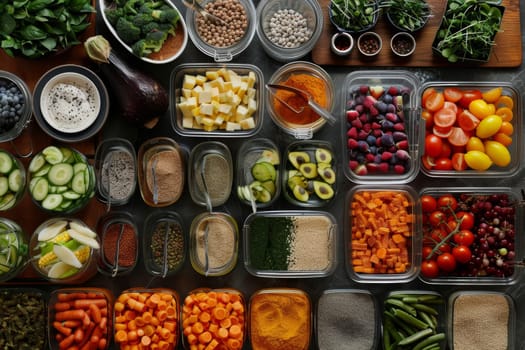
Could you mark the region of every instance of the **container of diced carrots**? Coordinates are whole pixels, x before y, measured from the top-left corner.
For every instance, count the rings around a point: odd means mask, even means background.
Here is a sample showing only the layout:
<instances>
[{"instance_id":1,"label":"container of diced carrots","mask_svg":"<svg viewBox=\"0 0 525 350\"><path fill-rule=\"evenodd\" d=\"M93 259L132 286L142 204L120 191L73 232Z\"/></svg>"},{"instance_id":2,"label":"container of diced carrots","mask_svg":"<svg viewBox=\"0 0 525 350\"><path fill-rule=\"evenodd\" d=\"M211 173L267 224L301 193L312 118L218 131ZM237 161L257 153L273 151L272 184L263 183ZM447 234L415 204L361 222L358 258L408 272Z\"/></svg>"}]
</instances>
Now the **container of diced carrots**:
<instances>
[{"instance_id":1,"label":"container of diced carrots","mask_svg":"<svg viewBox=\"0 0 525 350\"><path fill-rule=\"evenodd\" d=\"M112 314L113 296L109 290L102 288L63 288L52 291L50 295L48 311L48 332L49 346L51 350L103 350L108 349L111 341L112 327Z\"/></svg>"},{"instance_id":2,"label":"container of diced carrots","mask_svg":"<svg viewBox=\"0 0 525 350\"><path fill-rule=\"evenodd\" d=\"M212 289L202 288L191 291L185 298L182 307L182 319L183 345L186 350L217 349L224 349L233 350L242 349L246 335L246 309L244 296L238 291L234 289Z\"/></svg>"},{"instance_id":3,"label":"container of diced carrots","mask_svg":"<svg viewBox=\"0 0 525 350\"><path fill-rule=\"evenodd\" d=\"M346 198L345 225L346 267L351 279L357 282L368 283L404 283L416 279L419 269L418 257L420 253L421 228L419 204L417 200L417 194L411 187L402 185L378 186L369 186L364 185L353 187L348 193Z\"/></svg>"},{"instance_id":4,"label":"container of diced carrots","mask_svg":"<svg viewBox=\"0 0 525 350\"><path fill-rule=\"evenodd\" d=\"M116 299L114 305L114 341L118 349L124 350L153 349L163 350L174 349L177 347L179 335L179 297L176 291L166 288L154 288L150 289L129 289L122 292Z\"/></svg>"}]
</instances>

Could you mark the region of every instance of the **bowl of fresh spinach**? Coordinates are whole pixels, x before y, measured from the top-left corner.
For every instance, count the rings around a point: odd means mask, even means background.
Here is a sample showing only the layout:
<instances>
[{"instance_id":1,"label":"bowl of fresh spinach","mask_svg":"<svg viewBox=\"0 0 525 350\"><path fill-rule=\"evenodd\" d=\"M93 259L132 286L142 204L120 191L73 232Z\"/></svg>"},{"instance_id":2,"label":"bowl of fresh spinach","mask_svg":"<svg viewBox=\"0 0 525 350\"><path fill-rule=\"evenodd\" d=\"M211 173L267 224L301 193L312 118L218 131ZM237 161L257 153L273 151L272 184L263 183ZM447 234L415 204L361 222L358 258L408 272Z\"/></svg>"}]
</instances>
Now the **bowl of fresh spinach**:
<instances>
[{"instance_id":1,"label":"bowl of fresh spinach","mask_svg":"<svg viewBox=\"0 0 525 350\"><path fill-rule=\"evenodd\" d=\"M505 7L490 1L470 0L449 0L444 13L440 27L437 31L432 45L432 49L434 53L446 59L452 63L458 62L481 63L488 61L495 45L495 37L500 31L502 21Z\"/></svg>"},{"instance_id":2,"label":"bowl of fresh spinach","mask_svg":"<svg viewBox=\"0 0 525 350\"><path fill-rule=\"evenodd\" d=\"M90 0L14 0L14 1L0 1L0 46L10 57L21 56L29 58L37 58L61 52L81 43L79 37L94 21L95 10Z\"/></svg>"}]
</instances>

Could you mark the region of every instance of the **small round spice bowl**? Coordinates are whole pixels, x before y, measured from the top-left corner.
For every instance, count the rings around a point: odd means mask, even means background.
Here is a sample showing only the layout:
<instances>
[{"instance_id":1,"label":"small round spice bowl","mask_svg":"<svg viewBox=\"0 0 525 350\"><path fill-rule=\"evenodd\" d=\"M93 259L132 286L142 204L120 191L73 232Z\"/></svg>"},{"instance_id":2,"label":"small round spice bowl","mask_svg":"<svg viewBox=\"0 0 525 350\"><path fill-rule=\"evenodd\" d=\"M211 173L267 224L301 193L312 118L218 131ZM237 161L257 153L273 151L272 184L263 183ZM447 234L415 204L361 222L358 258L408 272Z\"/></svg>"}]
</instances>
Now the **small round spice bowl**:
<instances>
[{"instance_id":1,"label":"small round spice bowl","mask_svg":"<svg viewBox=\"0 0 525 350\"><path fill-rule=\"evenodd\" d=\"M28 87L22 79L15 75L6 71L0 70L0 142L11 141L19 136L29 123L32 115L32 96Z\"/></svg>"},{"instance_id":2,"label":"small round spice bowl","mask_svg":"<svg viewBox=\"0 0 525 350\"><path fill-rule=\"evenodd\" d=\"M191 263L195 271L202 275L209 276L222 276L232 271L236 267L238 252L238 225L234 218L227 214L218 212L209 213L205 212L195 217L191 225L189 240L189 254Z\"/></svg>"},{"instance_id":3,"label":"small round spice bowl","mask_svg":"<svg viewBox=\"0 0 525 350\"><path fill-rule=\"evenodd\" d=\"M285 62L297 60L310 52L318 40L323 28L323 21L322 10L318 2L314 0L294 1L296 0L262 0L257 7L257 35L264 49L269 56L278 61Z\"/></svg>"},{"instance_id":4,"label":"small round spice bowl","mask_svg":"<svg viewBox=\"0 0 525 350\"><path fill-rule=\"evenodd\" d=\"M354 46L354 40L351 34L344 32L338 32L333 34L331 38L331 49L333 53L339 56L345 56L349 55L352 51Z\"/></svg>"},{"instance_id":5,"label":"small round spice bowl","mask_svg":"<svg viewBox=\"0 0 525 350\"><path fill-rule=\"evenodd\" d=\"M382 40L380 35L374 32L365 32L358 37L357 44L358 49L360 53L366 57L370 58L374 57L378 55L382 49Z\"/></svg>"},{"instance_id":6,"label":"small round spice bowl","mask_svg":"<svg viewBox=\"0 0 525 350\"><path fill-rule=\"evenodd\" d=\"M101 252L99 255L97 263L98 271L104 275L114 277L130 273L135 268L138 258L139 245L138 238L138 230L132 215L130 213L121 211L115 211L107 214L101 217L97 225L97 230L101 238Z\"/></svg>"},{"instance_id":7,"label":"small round spice bowl","mask_svg":"<svg viewBox=\"0 0 525 350\"><path fill-rule=\"evenodd\" d=\"M112 205L119 206L128 203L135 191L137 182L137 164L136 153L133 145L128 140L121 138L111 138L102 141L98 146L95 155L95 172L97 180L97 196L101 201L107 203L109 207Z\"/></svg>"},{"instance_id":8,"label":"small round spice bowl","mask_svg":"<svg viewBox=\"0 0 525 350\"><path fill-rule=\"evenodd\" d=\"M185 19L189 36L195 46L203 53L211 57L217 62L228 62L241 53L249 46L253 39L256 29L256 8L251 0L208 0L201 3L206 10L220 19L216 23L211 19L205 19L202 15L191 9L186 9L186 15Z\"/></svg>"},{"instance_id":9,"label":"small round spice bowl","mask_svg":"<svg viewBox=\"0 0 525 350\"><path fill-rule=\"evenodd\" d=\"M390 45L391 49L395 56L402 57L407 57L413 54L416 48L416 41L413 35L407 32L399 32L392 36L390 41Z\"/></svg>"},{"instance_id":10,"label":"small round spice bowl","mask_svg":"<svg viewBox=\"0 0 525 350\"><path fill-rule=\"evenodd\" d=\"M143 242L143 257L146 270L150 275L164 278L174 274L179 271L182 267L186 258L186 243L182 218L177 212L166 210L162 210L153 212L147 216L144 222Z\"/></svg>"}]
</instances>

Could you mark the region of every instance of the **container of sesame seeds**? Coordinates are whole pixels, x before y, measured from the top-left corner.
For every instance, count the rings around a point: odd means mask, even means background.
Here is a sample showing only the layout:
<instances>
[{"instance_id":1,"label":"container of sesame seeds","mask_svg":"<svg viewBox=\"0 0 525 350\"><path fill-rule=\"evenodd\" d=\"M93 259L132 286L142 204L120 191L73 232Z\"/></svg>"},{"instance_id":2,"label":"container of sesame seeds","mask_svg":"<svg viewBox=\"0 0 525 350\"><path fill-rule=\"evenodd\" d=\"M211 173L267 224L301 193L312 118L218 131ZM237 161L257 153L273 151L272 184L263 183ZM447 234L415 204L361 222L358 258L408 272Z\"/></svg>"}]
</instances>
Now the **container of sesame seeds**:
<instances>
[{"instance_id":1,"label":"container of sesame seeds","mask_svg":"<svg viewBox=\"0 0 525 350\"><path fill-rule=\"evenodd\" d=\"M337 264L337 245L336 241L337 233L337 226L335 218L329 212L317 211L309 211L289 210L287 211L268 211L252 213L246 219L243 226L244 242L244 262L246 270L251 274L258 277L279 278L306 278L325 277L334 272Z\"/></svg>"},{"instance_id":2,"label":"container of sesame seeds","mask_svg":"<svg viewBox=\"0 0 525 350\"><path fill-rule=\"evenodd\" d=\"M323 27L323 12L318 2L314 0L297 1L293 0L262 0L257 7L257 35L266 53L274 59L283 62L287 62L296 60L306 55L312 50L320 35Z\"/></svg>"}]
</instances>

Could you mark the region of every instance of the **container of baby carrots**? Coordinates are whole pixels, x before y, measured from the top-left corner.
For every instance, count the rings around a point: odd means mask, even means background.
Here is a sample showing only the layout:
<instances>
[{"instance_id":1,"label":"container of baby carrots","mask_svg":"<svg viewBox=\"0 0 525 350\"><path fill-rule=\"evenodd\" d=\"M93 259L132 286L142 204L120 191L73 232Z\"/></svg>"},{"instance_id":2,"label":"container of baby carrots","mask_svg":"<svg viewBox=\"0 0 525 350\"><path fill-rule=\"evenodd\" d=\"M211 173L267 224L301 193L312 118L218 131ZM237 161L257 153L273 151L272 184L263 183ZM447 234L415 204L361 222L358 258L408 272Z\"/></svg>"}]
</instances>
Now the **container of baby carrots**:
<instances>
[{"instance_id":1,"label":"container of baby carrots","mask_svg":"<svg viewBox=\"0 0 525 350\"><path fill-rule=\"evenodd\" d=\"M114 305L114 341L117 349L150 349L167 350L174 349L178 346L179 330L179 297L177 292L171 289L164 288L141 289L140 288L124 290L116 299Z\"/></svg>"},{"instance_id":2,"label":"container of baby carrots","mask_svg":"<svg viewBox=\"0 0 525 350\"><path fill-rule=\"evenodd\" d=\"M348 274L352 280L362 283L406 283L416 278L419 271L419 264L421 232L421 218L417 194L411 187L403 185L379 185L375 186L361 185L352 188L348 193L346 198L345 225L344 223L346 255L345 263Z\"/></svg>"},{"instance_id":3,"label":"container of baby carrots","mask_svg":"<svg viewBox=\"0 0 525 350\"><path fill-rule=\"evenodd\" d=\"M182 307L182 328L184 349L188 350L209 349L216 349L216 348L233 350L242 349L246 335L246 309L244 296L238 290L226 288L227 289L215 289L202 288L191 291L185 298Z\"/></svg>"},{"instance_id":4,"label":"container of baby carrots","mask_svg":"<svg viewBox=\"0 0 525 350\"><path fill-rule=\"evenodd\" d=\"M48 330L49 348L52 350L104 350L109 348L111 342L112 332L112 316L113 296L109 290L102 288L61 288L51 292L48 305Z\"/></svg>"}]
</instances>

